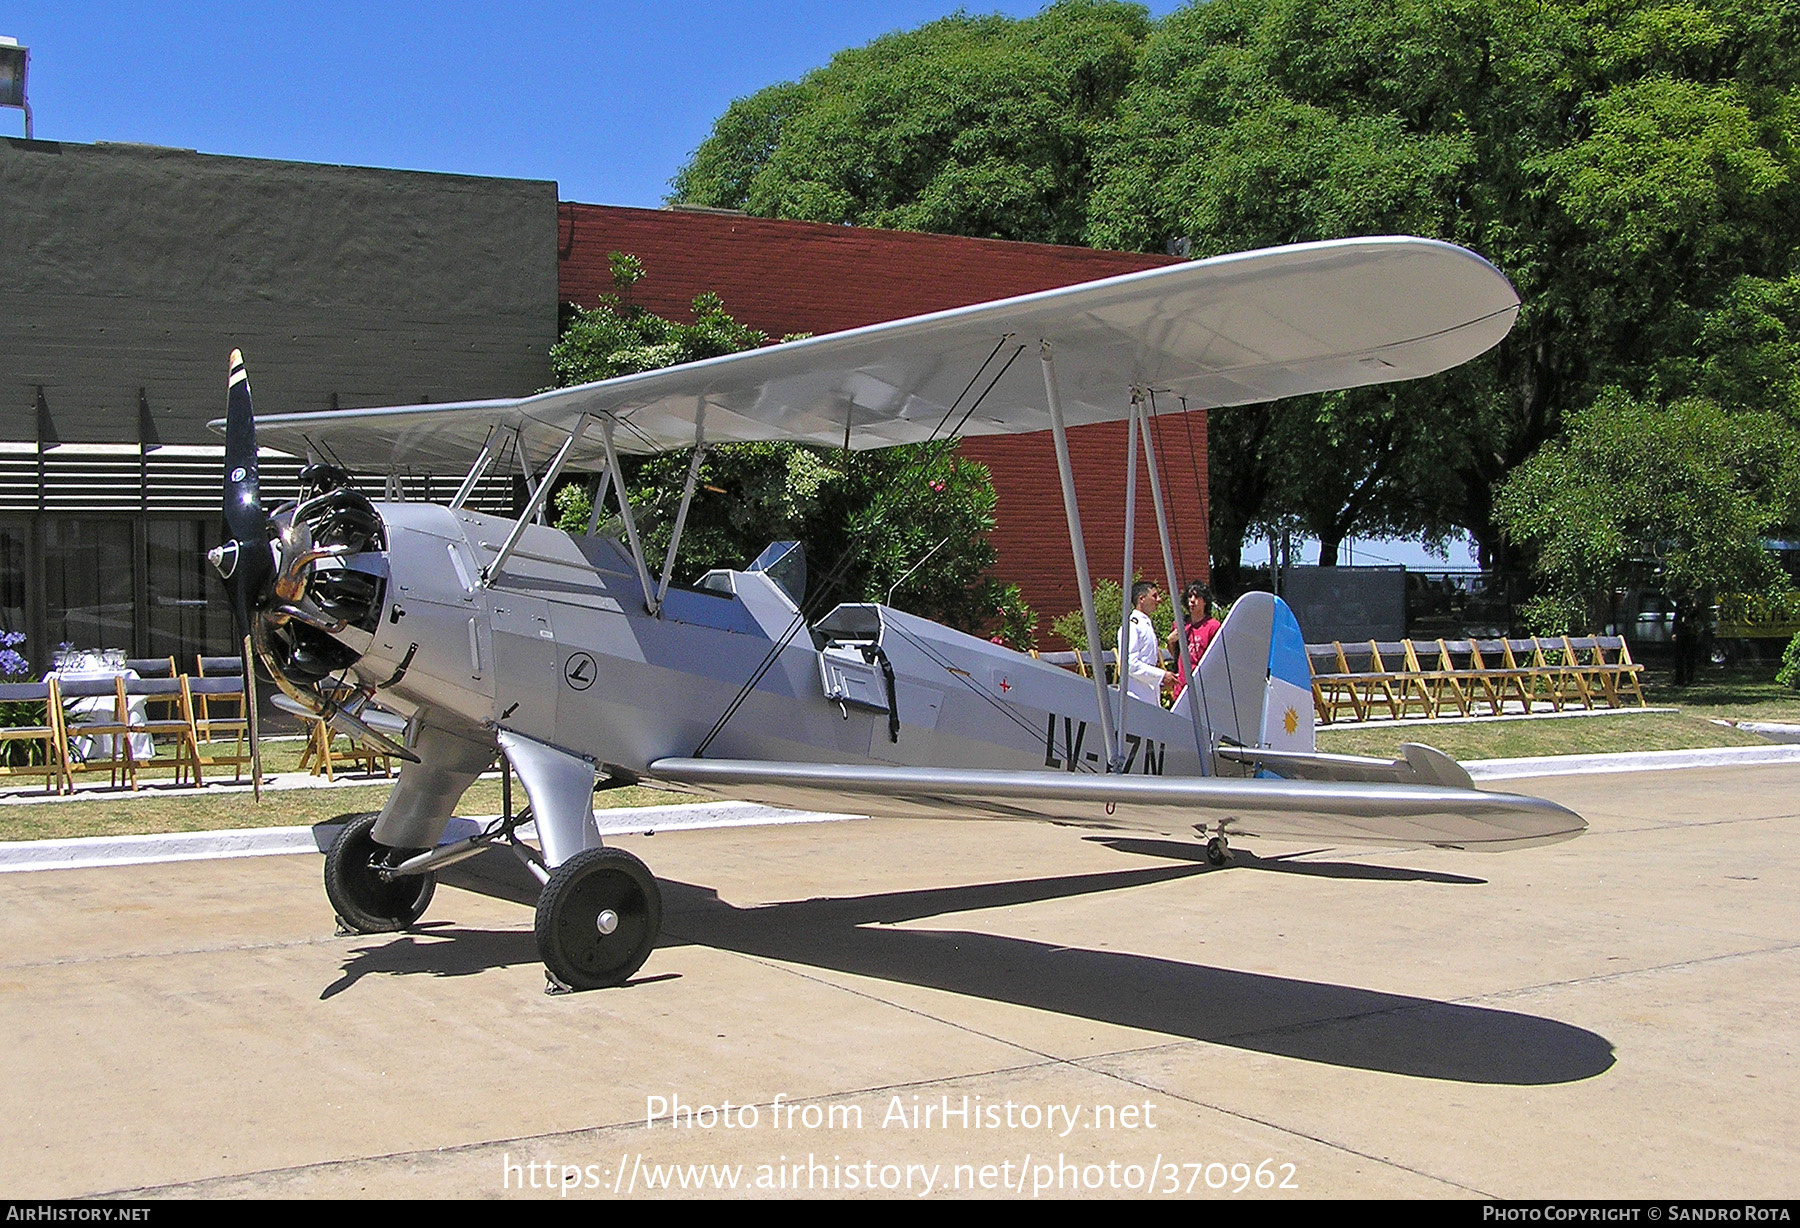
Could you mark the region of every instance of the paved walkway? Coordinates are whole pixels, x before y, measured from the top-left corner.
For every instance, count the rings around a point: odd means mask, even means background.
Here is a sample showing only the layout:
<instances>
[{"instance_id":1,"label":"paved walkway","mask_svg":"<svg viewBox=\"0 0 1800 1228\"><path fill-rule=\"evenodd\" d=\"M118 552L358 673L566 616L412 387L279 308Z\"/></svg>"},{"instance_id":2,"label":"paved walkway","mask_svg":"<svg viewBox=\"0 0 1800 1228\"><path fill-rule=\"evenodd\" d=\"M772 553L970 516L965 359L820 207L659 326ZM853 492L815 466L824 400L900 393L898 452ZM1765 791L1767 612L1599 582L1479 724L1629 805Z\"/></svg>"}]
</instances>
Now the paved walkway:
<instances>
[{"instance_id":1,"label":"paved walkway","mask_svg":"<svg viewBox=\"0 0 1800 1228\"><path fill-rule=\"evenodd\" d=\"M1192 840L1098 837L1045 825L884 821L671 832L621 839L660 875L668 904L664 941L629 988L547 998L532 938L532 885L504 858L457 866L413 934L336 937L313 854L0 875L0 1029L9 1111L0 1122L0 1189L27 1198L96 1194L555 1197L565 1179L587 1196L660 1193L651 1183L767 1185L816 1194L960 1192L1161 1193L1328 1196L1791 1197L1800 1189L1800 801L1800 766L1769 766L1561 777L1514 784L1577 808L1593 830L1567 845L1500 855L1243 846L1233 867L1209 870Z\"/></svg>"}]
</instances>

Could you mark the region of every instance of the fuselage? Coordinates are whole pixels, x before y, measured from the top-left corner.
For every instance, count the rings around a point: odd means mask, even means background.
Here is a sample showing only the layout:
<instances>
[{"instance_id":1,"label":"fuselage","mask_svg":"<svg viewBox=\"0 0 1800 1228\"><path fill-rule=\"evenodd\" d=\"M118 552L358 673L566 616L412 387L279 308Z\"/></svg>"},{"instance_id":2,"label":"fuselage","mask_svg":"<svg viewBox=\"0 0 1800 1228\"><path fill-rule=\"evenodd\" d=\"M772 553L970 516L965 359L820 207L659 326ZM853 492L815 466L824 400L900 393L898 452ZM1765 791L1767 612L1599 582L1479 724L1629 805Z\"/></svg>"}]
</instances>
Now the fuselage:
<instances>
[{"instance_id":1,"label":"fuselage","mask_svg":"<svg viewBox=\"0 0 1800 1228\"><path fill-rule=\"evenodd\" d=\"M795 604L768 575L756 572L713 571L695 588L671 588L654 615L628 551L613 538L581 536L534 524L486 585L481 582L512 526L509 520L419 502L376 504L387 529L388 589L384 614L355 671L383 706L468 737L491 737L502 728L590 759L602 769L644 775L658 759L705 753L721 758L1105 772L1107 756L1090 679L904 612L873 605L842 606L811 628L799 622ZM1198 740L1191 720L1137 700L1129 702L1122 745L1130 774L1199 775Z\"/></svg>"}]
</instances>

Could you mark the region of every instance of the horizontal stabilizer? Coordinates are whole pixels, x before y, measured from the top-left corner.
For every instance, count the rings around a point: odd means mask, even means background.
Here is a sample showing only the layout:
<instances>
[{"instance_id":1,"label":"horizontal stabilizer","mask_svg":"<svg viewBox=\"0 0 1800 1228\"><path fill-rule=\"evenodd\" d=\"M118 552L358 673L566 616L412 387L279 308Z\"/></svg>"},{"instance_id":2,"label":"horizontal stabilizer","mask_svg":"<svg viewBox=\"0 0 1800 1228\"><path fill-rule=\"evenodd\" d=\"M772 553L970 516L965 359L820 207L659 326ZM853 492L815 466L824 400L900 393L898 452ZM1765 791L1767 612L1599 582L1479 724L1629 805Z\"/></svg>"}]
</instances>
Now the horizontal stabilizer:
<instances>
[{"instance_id":1,"label":"horizontal stabilizer","mask_svg":"<svg viewBox=\"0 0 1800 1228\"><path fill-rule=\"evenodd\" d=\"M806 810L865 813L882 817L1028 819L1104 828L1176 832L1202 823L1210 829L1222 821L1228 833L1312 841L1501 850L1565 841L1587 830L1583 819L1546 799L1422 784L1210 777L1162 777L671 758L651 764L652 777L739 799Z\"/></svg>"},{"instance_id":2,"label":"horizontal stabilizer","mask_svg":"<svg viewBox=\"0 0 1800 1228\"><path fill-rule=\"evenodd\" d=\"M1467 771L1451 757L1423 744L1407 743L1401 747L1402 757L1394 760L1336 754L1287 752L1255 748L1221 746L1216 752L1217 758L1293 779L1433 785L1447 788L1474 789L1473 781Z\"/></svg>"}]
</instances>

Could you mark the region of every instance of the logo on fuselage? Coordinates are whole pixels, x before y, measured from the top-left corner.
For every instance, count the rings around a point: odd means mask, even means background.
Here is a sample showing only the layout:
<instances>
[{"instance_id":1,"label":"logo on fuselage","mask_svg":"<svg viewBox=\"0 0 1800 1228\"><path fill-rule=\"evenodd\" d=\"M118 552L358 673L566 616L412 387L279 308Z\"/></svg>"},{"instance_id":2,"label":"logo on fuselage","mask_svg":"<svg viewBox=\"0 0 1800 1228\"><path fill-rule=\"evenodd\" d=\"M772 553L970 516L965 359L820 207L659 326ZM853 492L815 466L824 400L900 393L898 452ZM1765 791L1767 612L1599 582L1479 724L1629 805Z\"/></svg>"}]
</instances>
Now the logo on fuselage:
<instances>
[{"instance_id":1,"label":"logo on fuselage","mask_svg":"<svg viewBox=\"0 0 1800 1228\"><path fill-rule=\"evenodd\" d=\"M584 691L591 687L597 676L597 669L595 659L592 654L586 651L579 651L572 654L565 663L564 674L565 682L575 691Z\"/></svg>"}]
</instances>

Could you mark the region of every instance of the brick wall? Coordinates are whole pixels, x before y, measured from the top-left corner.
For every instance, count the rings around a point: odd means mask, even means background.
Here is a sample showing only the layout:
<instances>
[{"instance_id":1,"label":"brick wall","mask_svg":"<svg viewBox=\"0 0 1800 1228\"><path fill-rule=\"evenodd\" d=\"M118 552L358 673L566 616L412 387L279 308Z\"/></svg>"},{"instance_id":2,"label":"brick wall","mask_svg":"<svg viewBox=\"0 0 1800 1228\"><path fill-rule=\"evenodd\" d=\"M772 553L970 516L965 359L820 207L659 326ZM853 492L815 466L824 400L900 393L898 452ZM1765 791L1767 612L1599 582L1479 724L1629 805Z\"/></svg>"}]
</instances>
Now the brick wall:
<instances>
[{"instance_id":1,"label":"brick wall","mask_svg":"<svg viewBox=\"0 0 1800 1228\"><path fill-rule=\"evenodd\" d=\"M776 337L798 332L820 334L1124 273L1172 262L1166 257L683 211L631 209L563 202L559 212L558 265L562 301L589 307L612 290L608 253L622 251L642 260L646 276L631 290L634 304L669 318L691 319L691 298L711 290L736 319ZM965 439L961 452L990 468L998 496L995 575L1020 584L1047 632L1049 618L1079 605L1051 438L1047 433ZM1160 401L1155 440L1171 515L1179 583L1209 577L1206 543L1206 416L1202 410L1183 415ZM1122 422L1072 428L1069 442L1093 578L1119 575L1123 544L1126 429ZM1159 580L1163 569L1148 484L1140 469L1135 570Z\"/></svg>"}]
</instances>

